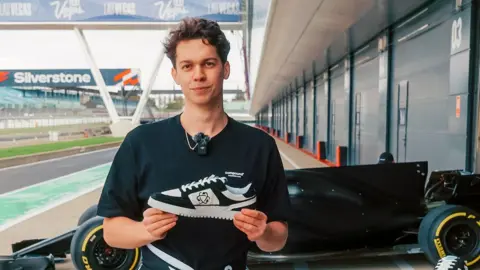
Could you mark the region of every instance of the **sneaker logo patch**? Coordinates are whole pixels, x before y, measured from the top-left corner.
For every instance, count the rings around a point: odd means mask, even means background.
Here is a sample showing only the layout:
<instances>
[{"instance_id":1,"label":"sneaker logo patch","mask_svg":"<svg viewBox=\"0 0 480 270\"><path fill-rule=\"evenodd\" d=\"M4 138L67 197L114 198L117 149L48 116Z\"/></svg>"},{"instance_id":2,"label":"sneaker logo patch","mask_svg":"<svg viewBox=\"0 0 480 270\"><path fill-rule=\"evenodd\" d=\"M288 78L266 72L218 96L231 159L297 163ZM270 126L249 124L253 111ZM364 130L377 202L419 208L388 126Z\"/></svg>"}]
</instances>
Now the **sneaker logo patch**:
<instances>
[{"instance_id":1,"label":"sneaker logo patch","mask_svg":"<svg viewBox=\"0 0 480 270\"><path fill-rule=\"evenodd\" d=\"M207 192L200 192L197 197L198 202L202 204L207 204L210 200L210 198Z\"/></svg>"},{"instance_id":2,"label":"sneaker logo patch","mask_svg":"<svg viewBox=\"0 0 480 270\"><path fill-rule=\"evenodd\" d=\"M214 191L210 188L205 188L207 189L202 189L198 191L188 194L188 198L190 199L192 205L202 207L219 205L221 203L220 202Z\"/></svg>"},{"instance_id":3,"label":"sneaker logo patch","mask_svg":"<svg viewBox=\"0 0 480 270\"><path fill-rule=\"evenodd\" d=\"M239 178L243 177L244 173L234 172L233 172L228 171L224 173L229 177Z\"/></svg>"}]
</instances>

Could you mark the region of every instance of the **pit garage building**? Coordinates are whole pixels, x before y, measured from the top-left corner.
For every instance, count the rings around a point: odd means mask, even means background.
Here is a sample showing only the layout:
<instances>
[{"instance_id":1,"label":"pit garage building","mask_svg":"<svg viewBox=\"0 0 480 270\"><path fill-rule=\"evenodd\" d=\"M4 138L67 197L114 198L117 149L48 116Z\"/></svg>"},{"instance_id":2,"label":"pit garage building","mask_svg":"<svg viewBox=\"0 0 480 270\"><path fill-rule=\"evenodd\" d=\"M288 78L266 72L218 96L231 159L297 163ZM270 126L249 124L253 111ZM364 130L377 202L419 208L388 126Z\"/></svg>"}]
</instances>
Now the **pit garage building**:
<instances>
[{"instance_id":1,"label":"pit garage building","mask_svg":"<svg viewBox=\"0 0 480 270\"><path fill-rule=\"evenodd\" d=\"M252 59L252 70L259 69L251 78L252 94L250 113L256 116L256 124L330 165L347 165L376 163L380 154L386 151L392 153L397 162L428 160L429 170L459 169L474 171L478 166L478 116L479 10L480 1L470 0L338 0L294 1L272 0L265 13L253 11L254 18L249 21L250 33L264 31L258 64ZM249 7L256 9L254 0Z\"/></svg>"}]
</instances>

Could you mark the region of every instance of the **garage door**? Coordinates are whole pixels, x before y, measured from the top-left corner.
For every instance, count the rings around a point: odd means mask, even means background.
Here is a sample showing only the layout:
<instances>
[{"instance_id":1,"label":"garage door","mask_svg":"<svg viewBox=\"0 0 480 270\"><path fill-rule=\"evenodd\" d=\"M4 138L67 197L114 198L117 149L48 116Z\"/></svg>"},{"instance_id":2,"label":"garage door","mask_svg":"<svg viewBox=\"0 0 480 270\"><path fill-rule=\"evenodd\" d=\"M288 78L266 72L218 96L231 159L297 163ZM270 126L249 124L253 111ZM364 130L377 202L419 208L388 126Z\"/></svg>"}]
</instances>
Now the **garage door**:
<instances>
[{"instance_id":1,"label":"garage door","mask_svg":"<svg viewBox=\"0 0 480 270\"><path fill-rule=\"evenodd\" d=\"M281 131L283 127L283 118L282 113L283 107L282 100L281 97L278 101L278 120L279 120L277 125L278 127L278 131Z\"/></svg>"},{"instance_id":2,"label":"garage door","mask_svg":"<svg viewBox=\"0 0 480 270\"><path fill-rule=\"evenodd\" d=\"M291 139L294 135L295 130L294 132L295 124L294 126L295 118L295 101L294 97L290 92L289 101L289 108L290 112L289 117L290 117L289 122L289 130L290 138L289 142L291 142Z\"/></svg>"},{"instance_id":3,"label":"garage door","mask_svg":"<svg viewBox=\"0 0 480 270\"><path fill-rule=\"evenodd\" d=\"M275 104L271 107L273 107L273 127L274 129L278 129L278 107L276 101Z\"/></svg>"},{"instance_id":4,"label":"garage door","mask_svg":"<svg viewBox=\"0 0 480 270\"><path fill-rule=\"evenodd\" d=\"M306 99L305 106L306 113L305 115L306 119L305 120L306 125L305 130L305 141L304 148L313 153L315 153L315 144L313 140L313 131L314 133L313 126L313 121L314 117L313 106L314 106L313 101L313 91L312 84L310 81L307 85L305 96L305 101Z\"/></svg>"},{"instance_id":5,"label":"garage door","mask_svg":"<svg viewBox=\"0 0 480 270\"><path fill-rule=\"evenodd\" d=\"M348 146L348 121L346 111L347 107L348 107L345 101L345 91L344 66L343 62L335 67L331 72L331 112L330 119L331 123L330 136L331 140L329 144L330 151L329 151L328 159L332 161L336 161L336 152L335 150L337 146Z\"/></svg>"},{"instance_id":6,"label":"garage door","mask_svg":"<svg viewBox=\"0 0 480 270\"><path fill-rule=\"evenodd\" d=\"M304 100L304 90L302 86L298 91L297 93L298 103L298 127L297 125L298 129L297 135L299 136L304 135L304 115L305 111Z\"/></svg>"},{"instance_id":7,"label":"garage door","mask_svg":"<svg viewBox=\"0 0 480 270\"><path fill-rule=\"evenodd\" d=\"M284 96L282 99L282 123L281 134L282 138L284 138L287 126L287 113L286 109L287 109L286 103L286 99Z\"/></svg>"},{"instance_id":8,"label":"garage door","mask_svg":"<svg viewBox=\"0 0 480 270\"><path fill-rule=\"evenodd\" d=\"M322 74L323 75L317 76L316 82L317 80L317 87L316 104L317 108L316 113L316 137L318 141L327 142L328 138L328 96L328 85L326 77Z\"/></svg>"},{"instance_id":9,"label":"garage door","mask_svg":"<svg viewBox=\"0 0 480 270\"><path fill-rule=\"evenodd\" d=\"M286 129L289 134L291 134L292 130L291 125L292 113L293 115L292 110L291 97L292 96L288 95L286 97L286 106L287 118Z\"/></svg>"},{"instance_id":10,"label":"garage door","mask_svg":"<svg viewBox=\"0 0 480 270\"><path fill-rule=\"evenodd\" d=\"M280 100L277 100L276 109L276 130L280 130L281 128L281 105Z\"/></svg>"},{"instance_id":11,"label":"garage door","mask_svg":"<svg viewBox=\"0 0 480 270\"><path fill-rule=\"evenodd\" d=\"M292 95L292 136L290 142L293 143L295 142L297 134L298 118L298 112L297 97L296 92L293 92Z\"/></svg>"},{"instance_id":12,"label":"garage door","mask_svg":"<svg viewBox=\"0 0 480 270\"><path fill-rule=\"evenodd\" d=\"M394 37L395 44L394 57L394 83L392 91L391 122L391 149L394 156L399 162L406 161L429 160L429 169L461 169L465 168L467 117L466 105L468 98L468 53L470 18L468 9L452 16L454 6L448 4L452 1L439 1L425 12L407 24L395 30Z\"/></svg>"},{"instance_id":13,"label":"garage door","mask_svg":"<svg viewBox=\"0 0 480 270\"><path fill-rule=\"evenodd\" d=\"M354 76L353 87L354 91L353 102L353 108L354 112L353 116L352 137L352 157L351 162L354 164L371 164L377 162L378 157L385 147L383 144L385 135L385 130L379 131L380 116L382 115L379 110L380 97L379 90L379 59L377 45L377 41L375 40L361 49L354 55Z\"/></svg>"}]
</instances>

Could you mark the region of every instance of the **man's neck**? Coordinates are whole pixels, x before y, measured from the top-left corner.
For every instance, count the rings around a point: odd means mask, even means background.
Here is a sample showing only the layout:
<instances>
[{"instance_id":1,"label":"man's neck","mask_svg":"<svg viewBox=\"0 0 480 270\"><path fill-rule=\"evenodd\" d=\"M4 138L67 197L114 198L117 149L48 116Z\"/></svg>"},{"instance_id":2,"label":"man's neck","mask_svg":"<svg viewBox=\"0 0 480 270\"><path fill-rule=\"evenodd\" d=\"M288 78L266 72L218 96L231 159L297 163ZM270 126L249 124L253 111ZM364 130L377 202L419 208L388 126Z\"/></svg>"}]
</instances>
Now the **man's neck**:
<instances>
[{"instance_id":1,"label":"man's neck","mask_svg":"<svg viewBox=\"0 0 480 270\"><path fill-rule=\"evenodd\" d=\"M180 119L183 127L191 135L201 132L209 136L209 137L213 137L219 133L226 125L228 120L227 116L224 111L222 105L216 106L213 108L202 108L191 106L186 105Z\"/></svg>"}]
</instances>

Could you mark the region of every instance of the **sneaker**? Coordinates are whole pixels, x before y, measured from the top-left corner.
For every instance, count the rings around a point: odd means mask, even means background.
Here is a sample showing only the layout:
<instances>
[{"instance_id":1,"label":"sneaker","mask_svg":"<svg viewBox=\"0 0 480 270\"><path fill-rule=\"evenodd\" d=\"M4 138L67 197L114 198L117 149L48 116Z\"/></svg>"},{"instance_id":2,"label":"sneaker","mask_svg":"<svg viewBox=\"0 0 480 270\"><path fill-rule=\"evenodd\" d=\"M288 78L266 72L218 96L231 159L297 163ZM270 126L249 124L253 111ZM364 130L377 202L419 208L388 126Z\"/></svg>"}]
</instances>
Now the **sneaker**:
<instances>
[{"instance_id":1,"label":"sneaker","mask_svg":"<svg viewBox=\"0 0 480 270\"><path fill-rule=\"evenodd\" d=\"M450 255L448 255L448 256L441 258L438 262L434 269L437 270L468 270L468 268L464 261L462 261L459 257Z\"/></svg>"},{"instance_id":2,"label":"sneaker","mask_svg":"<svg viewBox=\"0 0 480 270\"><path fill-rule=\"evenodd\" d=\"M148 203L150 206L166 212L182 216L200 218L213 218L233 220L233 216L244 208L254 208L256 203L256 195L251 183L241 188L230 186L226 184L228 178L211 175L200 180L184 185L179 188L166 191L159 193L155 193L149 198Z\"/></svg>"}]
</instances>

